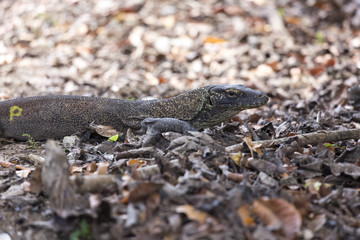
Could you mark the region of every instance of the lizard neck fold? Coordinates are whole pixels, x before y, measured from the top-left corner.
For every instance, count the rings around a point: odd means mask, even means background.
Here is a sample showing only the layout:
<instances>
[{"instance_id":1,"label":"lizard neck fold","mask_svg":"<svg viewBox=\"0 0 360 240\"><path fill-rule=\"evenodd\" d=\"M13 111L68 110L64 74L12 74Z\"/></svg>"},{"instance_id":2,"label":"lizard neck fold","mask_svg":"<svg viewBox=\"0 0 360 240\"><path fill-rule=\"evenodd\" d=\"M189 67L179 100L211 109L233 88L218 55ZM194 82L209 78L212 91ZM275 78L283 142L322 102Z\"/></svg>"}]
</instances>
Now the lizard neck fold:
<instances>
[{"instance_id":1,"label":"lizard neck fold","mask_svg":"<svg viewBox=\"0 0 360 240\"><path fill-rule=\"evenodd\" d=\"M202 111L209 100L208 91L206 87L202 87L204 88L199 88L168 99L159 100L151 101L148 106L152 115L161 118L175 118L180 119L184 121L191 122L197 114Z\"/></svg>"}]
</instances>

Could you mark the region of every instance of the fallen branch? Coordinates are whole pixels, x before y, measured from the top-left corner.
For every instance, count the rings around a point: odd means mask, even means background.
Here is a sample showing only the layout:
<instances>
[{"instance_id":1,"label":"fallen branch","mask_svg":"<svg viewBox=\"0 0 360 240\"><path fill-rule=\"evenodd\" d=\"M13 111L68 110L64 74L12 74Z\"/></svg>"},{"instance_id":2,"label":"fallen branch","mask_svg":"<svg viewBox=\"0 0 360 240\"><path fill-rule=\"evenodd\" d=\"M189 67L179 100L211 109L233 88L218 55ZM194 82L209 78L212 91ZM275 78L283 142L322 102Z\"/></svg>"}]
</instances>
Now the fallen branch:
<instances>
[{"instance_id":1,"label":"fallen branch","mask_svg":"<svg viewBox=\"0 0 360 240\"><path fill-rule=\"evenodd\" d=\"M311 145L315 145L319 143L340 141L352 139L360 139L360 129L346 129L348 130L326 131L319 131L311 133L302 134L289 137L281 138L272 140L268 140L260 141L253 142L253 144L264 148L275 145L278 145L286 141L296 140L299 146L305 146L309 144ZM243 150L243 144L237 144L227 147L226 148L226 152L237 152Z\"/></svg>"},{"instance_id":2,"label":"fallen branch","mask_svg":"<svg viewBox=\"0 0 360 240\"><path fill-rule=\"evenodd\" d=\"M154 148L152 147L142 147L144 148L135 149L127 150L129 151L120 152L115 155L115 159L128 158L141 156L145 155L149 155L153 153L154 152Z\"/></svg>"},{"instance_id":3,"label":"fallen branch","mask_svg":"<svg viewBox=\"0 0 360 240\"><path fill-rule=\"evenodd\" d=\"M72 185L73 186L74 186L77 193L100 193L109 190L118 188L117 181L117 176L115 175L88 175L86 176L70 176L70 181Z\"/></svg>"}]
</instances>

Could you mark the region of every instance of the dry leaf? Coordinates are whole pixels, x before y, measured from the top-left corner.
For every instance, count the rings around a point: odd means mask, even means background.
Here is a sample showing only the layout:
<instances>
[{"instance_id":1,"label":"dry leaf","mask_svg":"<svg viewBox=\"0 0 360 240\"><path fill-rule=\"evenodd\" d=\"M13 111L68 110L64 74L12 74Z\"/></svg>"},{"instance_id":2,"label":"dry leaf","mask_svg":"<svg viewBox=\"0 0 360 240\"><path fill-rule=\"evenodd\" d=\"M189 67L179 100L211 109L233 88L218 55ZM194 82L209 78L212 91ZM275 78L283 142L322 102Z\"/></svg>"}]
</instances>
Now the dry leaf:
<instances>
[{"instance_id":1,"label":"dry leaf","mask_svg":"<svg viewBox=\"0 0 360 240\"><path fill-rule=\"evenodd\" d=\"M287 239L293 239L296 237L296 233L300 231L302 220L301 216L299 212L293 205L289 203L285 200L279 198L265 199L263 198L255 200L250 204L246 204L237 209L237 213L241 219L244 226L251 227L255 225L252 215L256 215L265 225L268 229L274 231L279 234L283 237Z\"/></svg>"},{"instance_id":2,"label":"dry leaf","mask_svg":"<svg viewBox=\"0 0 360 240\"><path fill-rule=\"evenodd\" d=\"M177 207L176 210L177 213L184 213L187 217L188 219L199 222L199 223L204 224L205 222L205 221L209 220L213 223L216 223L216 220L207 213L203 211L199 210L197 210L194 206L187 204L186 205L182 205Z\"/></svg>"},{"instance_id":3,"label":"dry leaf","mask_svg":"<svg viewBox=\"0 0 360 240\"><path fill-rule=\"evenodd\" d=\"M300 21L300 19L296 17L293 17L289 16L284 18L286 23L292 24L295 25L299 25Z\"/></svg>"},{"instance_id":4,"label":"dry leaf","mask_svg":"<svg viewBox=\"0 0 360 240\"><path fill-rule=\"evenodd\" d=\"M7 161L5 161L1 160L0 162L0 166L7 168L9 168L12 164L13 166L13 164Z\"/></svg>"},{"instance_id":5,"label":"dry leaf","mask_svg":"<svg viewBox=\"0 0 360 240\"><path fill-rule=\"evenodd\" d=\"M332 59L328 59L325 63L324 66L328 67L336 65L335 64L335 59L334 58L330 58Z\"/></svg>"},{"instance_id":6,"label":"dry leaf","mask_svg":"<svg viewBox=\"0 0 360 240\"><path fill-rule=\"evenodd\" d=\"M109 162L101 162L99 163L98 163L97 167L97 171L94 173L97 175L105 175L107 173L109 165L110 165Z\"/></svg>"},{"instance_id":7,"label":"dry leaf","mask_svg":"<svg viewBox=\"0 0 360 240\"><path fill-rule=\"evenodd\" d=\"M83 167L79 166L74 166L74 165L70 167L70 174L75 174L82 173L83 169Z\"/></svg>"},{"instance_id":8,"label":"dry leaf","mask_svg":"<svg viewBox=\"0 0 360 240\"><path fill-rule=\"evenodd\" d=\"M263 201L259 200L255 200L253 203L253 210L256 215L262 220L266 227L270 230L278 230L283 226L283 222L281 220L277 215L272 208L263 204Z\"/></svg>"},{"instance_id":9,"label":"dry leaf","mask_svg":"<svg viewBox=\"0 0 360 240\"><path fill-rule=\"evenodd\" d=\"M96 162L92 162L88 164L85 166L85 168L88 173L92 173L96 171L97 167L97 166Z\"/></svg>"},{"instance_id":10,"label":"dry leaf","mask_svg":"<svg viewBox=\"0 0 360 240\"><path fill-rule=\"evenodd\" d=\"M227 42L227 40L220 38L209 36L207 37L203 40L203 43L209 43L216 44L220 43Z\"/></svg>"},{"instance_id":11,"label":"dry leaf","mask_svg":"<svg viewBox=\"0 0 360 240\"><path fill-rule=\"evenodd\" d=\"M23 186L24 186L24 191L27 191L35 194L39 194L41 191L42 186L41 177L41 168L36 168L32 173L30 178L29 181L26 181Z\"/></svg>"},{"instance_id":12,"label":"dry leaf","mask_svg":"<svg viewBox=\"0 0 360 240\"><path fill-rule=\"evenodd\" d=\"M245 137L245 139L244 139L246 143L250 150L252 158L253 156L254 158L254 151L260 156L262 156L262 153L261 148L262 144L260 143L255 143L255 145L252 141L251 135L250 137Z\"/></svg>"},{"instance_id":13,"label":"dry leaf","mask_svg":"<svg viewBox=\"0 0 360 240\"><path fill-rule=\"evenodd\" d=\"M112 127L103 125L99 125L91 124L91 128L93 128L96 132L98 134L101 136L106 137L108 138L117 134L118 134L117 130Z\"/></svg>"},{"instance_id":14,"label":"dry leaf","mask_svg":"<svg viewBox=\"0 0 360 240\"><path fill-rule=\"evenodd\" d=\"M279 61L274 61L272 62L266 63L267 65L271 67L274 71L279 69Z\"/></svg>"},{"instance_id":15,"label":"dry leaf","mask_svg":"<svg viewBox=\"0 0 360 240\"><path fill-rule=\"evenodd\" d=\"M252 212L253 214L252 207L250 204L246 204L237 209L237 213L241 219L243 225L247 227L253 227L255 225L255 221L254 220L251 216Z\"/></svg>"},{"instance_id":16,"label":"dry leaf","mask_svg":"<svg viewBox=\"0 0 360 240\"><path fill-rule=\"evenodd\" d=\"M240 161L242 158L242 153L240 152L238 153L232 153L229 155L230 157L234 162L237 166L240 166Z\"/></svg>"},{"instance_id":17,"label":"dry leaf","mask_svg":"<svg viewBox=\"0 0 360 240\"><path fill-rule=\"evenodd\" d=\"M271 199L262 199L256 200L256 202L268 208L271 212L271 214L267 216L266 220L272 220L268 223L272 226L275 226L279 223L276 221L280 220L282 224L281 228L279 233L283 236L288 239L292 239L296 237L296 233L300 232L300 228L302 223L302 219L300 214L298 210L290 203L283 199L277 198L273 198ZM254 211L256 208L254 205ZM275 215L276 219L273 218Z\"/></svg>"},{"instance_id":18,"label":"dry leaf","mask_svg":"<svg viewBox=\"0 0 360 240\"><path fill-rule=\"evenodd\" d=\"M26 169L22 170L16 171L16 175L22 178L27 178L29 174L30 174L32 170L30 169Z\"/></svg>"},{"instance_id":19,"label":"dry leaf","mask_svg":"<svg viewBox=\"0 0 360 240\"><path fill-rule=\"evenodd\" d=\"M132 166L138 168L146 164L147 163L143 160L139 159L131 159L127 161L127 166Z\"/></svg>"},{"instance_id":20,"label":"dry leaf","mask_svg":"<svg viewBox=\"0 0 360 240\"><path fill-rule=\"evenodd\" d=\"M307 227L308 228L313 232L316 232L322 228L326 222L327 218L326 219L326 214L320 214L316 216L312 219L312 220L308 222Z\"/></svg>"},{"instance_id":21,"label":"dry leaf","mask_svg":"<svg viewBox=\"0 0 360 240\"><path fill-rule=\"evenodd\" d=\"M154 183L150 182L140 182L135 188L130 190L129 198L129 202L135 202L146 199L147 197L153 193L158 191L163 185L163 184Z\"/></svg>"},{"instance_id":22,"label":"dry leaf","mask_svg":"<svg viewBox=\"0 0 360 240\"><path fill-rule=\"evenodd\" d=\"M313 76L317 76L324 72L324 68L322 67L317 67L309 69L308 68L309 73Z\"/></svg>"},{"instance_id":23,"label":"dry leaf","mask_svg":"<svg viewBox=\"0 0 360 240\"><path fill-rule=\"evenodd\" d=\"M243 180L244 176L244 175L239 173L235 173L229 172L227 176L229 180L231 180L235 182L241 182Z\"/></svg>"}]
</instances>

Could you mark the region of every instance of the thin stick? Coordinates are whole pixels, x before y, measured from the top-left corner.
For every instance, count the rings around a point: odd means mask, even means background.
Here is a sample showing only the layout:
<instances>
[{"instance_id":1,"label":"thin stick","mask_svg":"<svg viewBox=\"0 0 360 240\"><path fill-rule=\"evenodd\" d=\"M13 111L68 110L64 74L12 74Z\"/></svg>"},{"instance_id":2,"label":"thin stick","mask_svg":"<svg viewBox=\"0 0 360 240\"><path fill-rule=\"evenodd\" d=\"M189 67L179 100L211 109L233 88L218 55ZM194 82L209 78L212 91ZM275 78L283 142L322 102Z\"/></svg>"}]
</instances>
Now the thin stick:
<instances>
[{"instance_id":1,"label":"thin stick","mask_svg":"<svg viewBox=\"0 0 360 240\"><path fill-rule=\"evenodd\" d=\"M305 146L309 144L311 145L315 145L319 143L329 142L333 142L346 140L353 139L357 140L360 139L360 129L346 129L348 130L325 131L319 131L311 133L301 134L294 136L276 139L275 140L271 140L257 141L252 143L264 148L274 145L278 145L284 142L289 140L296 139L296 140L300 146ZM227 152L235 152L240 151L244 148L242 144L236 144L225 148Z\"/></svg>"}]
</instances>

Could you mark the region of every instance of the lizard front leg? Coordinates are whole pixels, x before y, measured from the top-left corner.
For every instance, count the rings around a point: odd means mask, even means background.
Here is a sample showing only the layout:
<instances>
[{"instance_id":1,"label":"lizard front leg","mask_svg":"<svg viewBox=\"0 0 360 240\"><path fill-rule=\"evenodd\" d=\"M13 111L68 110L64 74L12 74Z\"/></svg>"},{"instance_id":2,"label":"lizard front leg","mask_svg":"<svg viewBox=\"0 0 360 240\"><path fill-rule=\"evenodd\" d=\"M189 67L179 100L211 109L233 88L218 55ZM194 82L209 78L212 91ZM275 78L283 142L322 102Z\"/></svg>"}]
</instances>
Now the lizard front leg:
<instances>
[{"instance_id":1,"label":"lizard front leg","mask_svg":"<svg viewBox=\"0 0 360 240\"><path fill-rule=\"evenodd\" d=\"M188 123L184 121L178 119L172 118L145 118L141 123L142 131L146 133L142 141L144 146L154 145L159 146L164 146L168 145L169 141L165 139L162 135L162 133L167 132L175 132L185 134L189 131L198 131Z\"/></svg>"}]
</instances>

